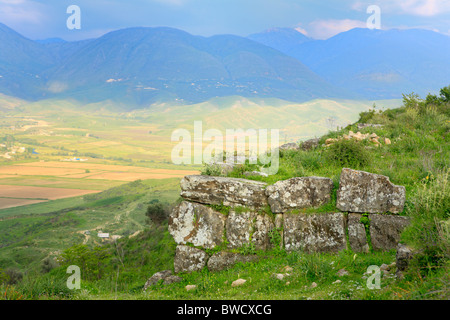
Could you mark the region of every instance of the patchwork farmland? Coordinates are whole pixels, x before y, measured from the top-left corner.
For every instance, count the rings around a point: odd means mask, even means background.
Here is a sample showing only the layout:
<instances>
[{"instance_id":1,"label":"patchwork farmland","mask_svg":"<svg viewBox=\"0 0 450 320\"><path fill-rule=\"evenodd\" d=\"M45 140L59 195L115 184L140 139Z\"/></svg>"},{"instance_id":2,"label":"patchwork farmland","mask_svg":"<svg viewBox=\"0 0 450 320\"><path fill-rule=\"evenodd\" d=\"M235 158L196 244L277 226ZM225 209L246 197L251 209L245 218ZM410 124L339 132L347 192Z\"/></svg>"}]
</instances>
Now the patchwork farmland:
<instances>
[{"instance_id":1,"label":"patchwork farmland","mask_svg":"<svg viewBox=\"0 0 450 320\"><path fill-rule=\"evenodd\" d=\"M102 191L111 187L135 180L158 180L174 178L180 178L186 175L199 173L199 171L151 168L134 166L114 165L86 162L40 161L38 162L22 163L0 167L0 209L2 209L60 199L81 196Z\"/></svg>"}]
</instances>

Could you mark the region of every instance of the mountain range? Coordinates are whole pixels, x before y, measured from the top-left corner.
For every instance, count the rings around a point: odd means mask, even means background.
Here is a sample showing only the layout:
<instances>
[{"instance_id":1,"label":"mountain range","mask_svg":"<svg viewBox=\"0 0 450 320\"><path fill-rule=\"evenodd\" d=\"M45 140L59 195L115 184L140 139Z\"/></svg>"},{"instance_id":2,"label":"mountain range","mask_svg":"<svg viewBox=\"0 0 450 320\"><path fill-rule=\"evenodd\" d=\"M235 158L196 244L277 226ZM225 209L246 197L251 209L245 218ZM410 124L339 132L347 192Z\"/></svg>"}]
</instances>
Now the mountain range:
<instances>
[{"instance_id":1,"label":"mountain range","mask_svg":"<svg viewBox=\"0 0 450 320\"><path fill-rule=\"evenodd\" d=\"M298 102L321 98L330 99L385 99L398 98L401 93L416 92L424 95L449 83L450 66L447 56L450 51L450 37L426 30L381 30L353 29L326 40L314 40L293 29L277 28L245 37L230 35L219 35L208 37L196 36L180 30L166 27L148 28L140 27L117 30L95 39L70 42L55 38L35 41L26 38L0 23L0 93L28 100L38 100L50 98L71 98L84 102L93 103L106 100L119 102L131 109L161 102L169 102L182 104L197 103L214 98L234 95L252 98L275 98Z\"/></svg>"},{"instance_id":2,"label":"mountain range","mask_svg":"<svg viewBox=\"0 0 450 320\"><path fill-rule=\"evenodd\" d=\"M316 73L332 84L360 94L369 99L382 99L401 98L401 93L407 94L413 92L423 96L436 91L441 87L450 84L450 37L430 30L413 29L401 30L397 29L385 30L372 30L364 28L356 28L339 34L326 40L313 40L294 30L278 28L268 30L248 37L276 49L299 60Z\"/></svg>"},{"instance_id":3,"label":"mountain range","mask_svg":"<svg viewBox=\"0 0 450 320\"><path fill-rule=\"evenodd\" d=\"M92 102L110 99L137 105L145 105L164 100L190 103L204 101L214 97L236 95L252 97L274 97L294 101L302 101L323 97L344 97L343 92L325 81L296 59L252 40L232 35L219 35L206 38L192 35L183 31L171 28L130 28L111 32L97 39L74 42L56 41L30 41L3 25L0 28L0 92L26 99L40 99L52 97L64 98L69 97Z\"/></svg>"}]
</instances>

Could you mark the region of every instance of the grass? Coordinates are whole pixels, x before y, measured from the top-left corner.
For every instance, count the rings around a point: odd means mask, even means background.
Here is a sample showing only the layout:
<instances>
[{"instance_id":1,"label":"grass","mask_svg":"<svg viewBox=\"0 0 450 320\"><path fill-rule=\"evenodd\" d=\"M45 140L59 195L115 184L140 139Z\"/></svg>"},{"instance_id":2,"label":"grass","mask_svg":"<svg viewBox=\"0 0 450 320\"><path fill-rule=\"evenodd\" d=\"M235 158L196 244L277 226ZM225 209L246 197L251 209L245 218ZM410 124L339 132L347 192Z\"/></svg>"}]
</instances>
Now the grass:
<instances>
[{"instance_id":1,"label":"grass","mask_svg":"<svg viewBox=\"0 0 450 320\"><path fill-rule=\"evenodd\" d=\"M171 203L177 199L179 193L178 179L169 179L154 181L137 181L110 189L101 193L79 197L52 201L35 205L0 210L0 219L4 219L0 222L0 269L15 268L23 272L28 272L37 269L46 257L55 257L64 249L88 239L84 233L87 230L91 230L92 235L87 242L90 246L101 243L96 238L98 231L108 232L115 235L128 236L138 231L141 232L148 226L145 214L148 204L157 199L162 202Z\"/></svg>"},{"instance_id":2,"label":"grass","mask_svg":"<svg viewBox=\"0 0 450 320\"><path fill-rule=\"evenodd\" d=\"M384 111L371 110L360 114L360 122L384 125L358 130L356 123L321 136L319 148L311 151L287 151L281 153L279 173L268 177L249 177L270 184L297 176L318 176L331 178L335 184L330 203L305 213L335 211L335 194L343 166L388 176L393 183L406 186L406 204L402 215L411 216L412 222L402 235L402 241L418 251L403 279L393 277L395 270L381 277L381 288L373 291L367 287L367 267L374 265L391 264L395 259L395 251L383 252L357 253L347 250L336 254L320 253L287 252L279 248L266 252L259 252L250 247L241 249L241 253L256 254L261 258L257 262L238 264L227 270L212 273L206 269L188 274L180 274L182 282L166 286L159 284L142 292L145 281L155 272L167 269L173 270L173 260L176 246L167 229L167 223L147 225L145 213L147 207L155 198L172 204L178 197L177 182L167 180L167 185L159 185L160 181L137 182L109 189L97 194L75 199L72 207L64 208L65 203L54 203L56 211L45 212L44 204L33 205L37 210L2 221L0 233L7 246L0 249L0 265L5 275L8 268L17 268L23 272L23 280L9 285L7 275L0 286L0 295L13 299L85 299L222 300L226 299L285 300L360 300L435 299L446 300L450 297L449 280L449 201L448 190L450 155L450 101L440 100L431 102L411 96L404 96L403 107ZM85 257L86 267L95 268L96 272L85 271L80 290L70 291L65 286L67 264ZM381 137L381 146L376 147L368 142L341 142L330 148L323 145L326 139L340 137L350 132L375 133ZM103 231L125 235L114 243L100 243L93 237L84 245L85 235L75 231L92 230L100 226ZM159 117L140 110L129 117L150 123ZM59 266L44 272L41 268L47 257L59 257ZM245 170L255 170L257 166L247 164L236 168L229 176L243 178ZM285 266L293 268L289 275L280 280L273 277L273 273L282 273ZM98 126L100 119L88 118L89 129ZM231 283L239 278L247 280L241 287L232 287ZM217 210L227 215L230 209L225 206L213 206ZM115 119L110 126L118 126L125 119ZM184 288L188 284L197 286L196 290L188 291ZM75 128L78 124L75 118L66 125ZM340 277L337 272L344 268L348 275ZM74 260L60 260L67 254ZM136 230L141 231L137 236L129 237ZM391 139L391 144L383 143L385 138ZM271 241L279 241L274 233ZM210 169L209 174L218 173Z\"/></svg>"}]
</instances>

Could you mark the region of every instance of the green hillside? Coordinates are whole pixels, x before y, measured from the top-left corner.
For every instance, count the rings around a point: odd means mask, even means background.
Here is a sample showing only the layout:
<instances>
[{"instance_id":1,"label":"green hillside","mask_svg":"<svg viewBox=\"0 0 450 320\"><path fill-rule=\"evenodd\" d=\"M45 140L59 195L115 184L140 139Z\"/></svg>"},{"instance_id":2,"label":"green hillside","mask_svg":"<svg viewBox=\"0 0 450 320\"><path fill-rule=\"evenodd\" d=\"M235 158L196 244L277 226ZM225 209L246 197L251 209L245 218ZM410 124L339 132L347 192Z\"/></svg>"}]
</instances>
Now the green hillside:
<instances>
[{"instance_id":1,"label":"green hillside","mask_svg":"<svg viewBox=\"0 0 450 320\"><path fill-rule=\"evenodd\" d=\"M426 299L449 300L449 277L450 237L449 233L450 203L450 87L446 87L438 96L429 95L423 100L413 94L404 96L403 107L383 111L371 110L361 113L357 123L381 124L383 127L366 127L360 132L375 133L380 137L389 139L392 144L384 143L377 147L367 141L342 140L329 147L322 146L327 138L337 138L352 131L358 131L355 123L337 131L332 131L320 138L320 147L311 151L286 151L281 154L280 169L275 176L252 178L270 183L296 176L318 176L329 177L337 184L342 166L387 175L392 182L406 187L406 206L401 214L411 217L412 222L402 235L402 241L418 251L403 279L396 279L391 272L383 276L380 290L369 290L364 274L370 265L390 264L395 261L395 251L383 252L355 253L349 250L336 254L307 254L296 251L289 253L279 249L263 253L247 248L244 253L255 253L266 258L250 264L238 264L231 269L219 272L204 271L181 275L181 282L165 286L160 283L143 293L144 282L155 272L172 268L175 246L167 230L167 221L163 221L164 213L152 198L159 187L141 183L116 188L94 196L88 196L74 207L50 214L23 215L23 227L19 221L6 220L10 244L0 252L7 252L9 246L17 246L3 257L2 263L31 265L29 269L16 269L4 270L0 296L10 299L231 299L293 299L346 300L365 299L403 300ZM131 232L140 224L142 232L137 236L118 239L116 243L96 243L88 241L83 245L84 235L73 235L67 239L67 230L88 229L108 215L120 215L111 225L113 231ZM58 243L49 231L56 233L61 251L55 254L59 260L45 259L42 253L35 254L34 261L27 253L40 243ZM67 278L66 269L69 264L81 265L83 277L80 290L69 290L65 285ZM176 189L169 182L156 198L173 202L177 197ZM291 277L282 281L274 278L271 274L280 272L286 266L292 267ZM228 176L243 177L244 170L257 169L256 165L247 164L236 169ZM231 287L231 282L239 278L248 279L247 284L237 288ZM148 225L144 224L146 210L154 221ZM344 268L349 274L340 278L336 272ZM197 285L196 290L186 291L185 285ZM120 219L129 214L132 220ZM171 196L163 197L170 190ZM319 210L327 211L327 205Z\"/></svg>"}]
</instances>

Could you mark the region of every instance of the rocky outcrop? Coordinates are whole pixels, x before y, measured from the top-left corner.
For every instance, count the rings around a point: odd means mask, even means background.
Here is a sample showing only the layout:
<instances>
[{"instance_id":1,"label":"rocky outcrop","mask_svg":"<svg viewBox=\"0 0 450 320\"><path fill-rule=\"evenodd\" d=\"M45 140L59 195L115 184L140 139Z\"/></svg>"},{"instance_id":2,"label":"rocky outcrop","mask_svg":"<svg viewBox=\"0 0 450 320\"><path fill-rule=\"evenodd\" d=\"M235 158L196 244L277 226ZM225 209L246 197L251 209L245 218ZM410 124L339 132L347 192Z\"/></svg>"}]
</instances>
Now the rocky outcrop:
<instances>
[{"instance_id":1,"label":"rocky outcrop","mask_svg":"<svg viewBox=\"0 0 450 320\"><path fill-rule=\"evenodd\" d=\"M279 150L298 150L300 149L299 144L291 142L293 143L288 143L284 144L279 147Z\"/></svg>"},{"instance_id":2,"label":"rocky outcrop","mask_svg":"<svg viewBox=\"0 0 450 320\"><path fill-rule=\"evenodd\" d=\"M398 278L403 278L403 273L407 270L409 265L412 258L419 253L418 251L406 245L400 243L399 242L397 246L396 259L396 264L397 270L396 274Z\"/></svg>"},{"instance_id":3,"label":"rocky outcrop","mask_svg":"<svg viewBox=\"0 0 450 320\"><path fill-rule=\"evenodd\" d=\"M313 150L319 146L319 138L313 138L315 139L310 139L305 141L301 143L301 149L305 151Z\"/></svg>"},{"instance_id":4,"label":"rocky outcrop","mask_svg":"<svg viewBox=\"0 0 450 320\"><path fill-rule=\"evenodd\" d=\"M272 185L266 188L266 193L270 207L273 213L279 213L289 211L289 210L316 207L320 206L329 202L331 198L331 193L333 186L332 180L328 178L314 177L296 177L287 180L279 181Z\"/></svg>"},{"instance_id":5,"label":"rocky outcrop","mask_svg":"<svg viewBox=\"0 0 450 320\"><path fill-rule=\"evenodd\" d=\"M388 177L376 174L344 168L341 174L339 188L337 191L337 202L336 207L342 211L361 213L383 213L387 212L394 213L399 213L403 211L405 200L405 187L395 185L390 182Z\"/></svg>"},{"instance_id":6,"label":"rocky outcrop","mask_svg":"<svg viewBox=\"0 0 450 320\"><path fill-rule=\"evenodd\" d=\"M301 250L307 252L338 252L347 248L346 231L346 224L344 215L341 213L332 213L328 214L284 214L284 237L285 249L289 251L296 250Z\"/></svg>"},{"instance_id":7,"label":"rocky outcrop","mask_svg":"<svg viewBox=\"0 0 450 320\"><path fill-rule=\"evenodd\" d=\"M401 233L409 224L410 220L408 217L400 216L385 215L375 214L369 214L370 224L370 231L372 246L373 250L384 251L390 250L396 248L399 242Z\"/></svg>"},{"instance_id":8,"label":"rocky outcrop","mask_svg":"<svg viewBox=\"0 0 450 320\"><path fill-rule=\"evenodd\" d=\"M220 271L231 267L237 263L241 263L252 262L258 260L258 256L254 255L245 255L237 253L231 252L222 251L214 254L208 261L207 266L210 271Z\"/></svg>"},{"instance_id":9,"label":"rocky outcrop","mask_svg":"<svg viewBox=\"0 0 450 320\"><path fill-rule=\"evenodd\" d=\"M360 214L350 213L348 216L348 237L350 248L355 252L369 252L369 245L367 241L366 230L365 226L361 221L362 215Z\"/></svg>"},{"instance_id":10,"label":"rocky outcrop","mask_svg":"<svg viewBox=\"0 0 450 320\"><path fill-rule=\"evenodd\" d=\"M230 249L239 248L253 243L256 250L268 250L271 246L269 236L270 232L274 227L274 223L270 217L266 215L261 215L256 212L252 212L250 211L238 213L231 209L226 225L226 237L228 241L228 248Z\"/></svg>"},{"instance_id":11,"label":"rocky outcrop","mask_svg":"<svg viewBox=\"0 0 450 320\"><path fill-rule=\"evenodd\" d=\"M213 271L222 270L240 262L254 261L257 255L243 255L244 252L252 253L256 250L268 250L277 246L288 251L298 250L306 252L339 252L348 248L356 252L369 252L370 246L375 250L390 250L397 247L401 233L410 221L407 217L383 213L400 213L403 209L405 198L405 188L391 183L387 177L366 172L343 168L337 195L336 207L344 212L324 213L306 213L301 210L315 208L331 202L334 182L329 178L313 177L295 177L269 186L265 183L242 179L205 176L185 176L181 182L181 195L185 200L175 207L169 218L169 231L177 244L174 262L175 272L189 272L201 270L205 267ZM223 205L228 207L226 211L217 212L212 205ZM215 253L211 255L211 248Z\"/></svg>"},{"instance_id":12,"label":"rocky outcrop","mask_svg":"<svg viewBox=\"0 0 450 320\"><path fill-rule=\"evenodd\" d=\"M195 246L200 246L209 249L211 249L222 244L225 225L226 217L222 214L204 205L184 201L175 207L169 218L169 231L177 244L182 244L191 243Z\"/></svg>"},{"instance_id":13,"label":"rocky outcrop","mask_svg":"<svg viewBox=\"0 0 450 320\"><path fill-rule=\"evenodd\" d=\"M213 204L218 205L222 204L226 206L236 207L237 206L244 206L249 208L258 209L264 208L267 204L267 200L264 190L267 184L262 182L248 180L244 179L195 175L183 177L180 184L181 188L181 195L184 199L205 204Z\"/></svg>"},{"instance_id":14,"label":"rocky outcrop","mask_svg":"<svg viewBox=\"0 0 450 320\"><path fill-rule=\"evenodd\" d=\"M168 285L174 283L182 281L182 278L173 274L171 270L163 270L165 271L158 272L154 274L149 278L145 284L143 289L144 291L148 289L150 287L157 284L157 283L161 281L164 285Z\"/></svg>"},{"instance_id":15,"label":"rocky outcrop","mask_svg":"<svg viewBox=\"0 0 450 320\"><path fill-rule=\"evenodd\" d=\"M177 245L174 261L174 269L175 273L199 271L203 269L206 265L208 256L204 251L193 247L182 245Z\"/></svg>"}]
</instances>

